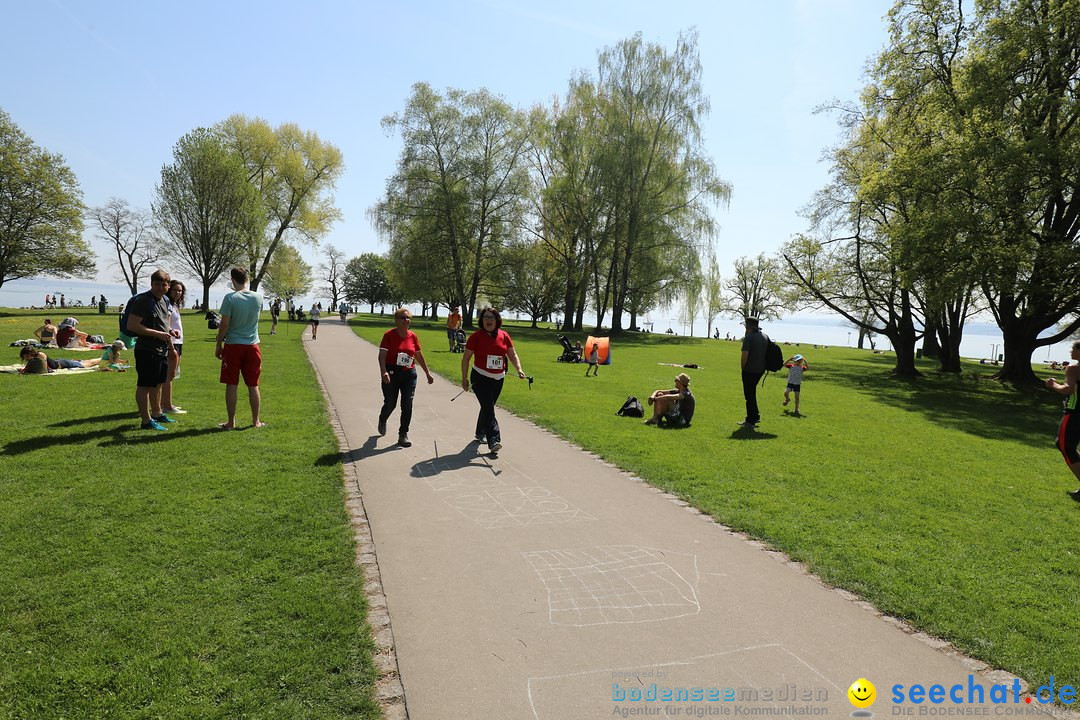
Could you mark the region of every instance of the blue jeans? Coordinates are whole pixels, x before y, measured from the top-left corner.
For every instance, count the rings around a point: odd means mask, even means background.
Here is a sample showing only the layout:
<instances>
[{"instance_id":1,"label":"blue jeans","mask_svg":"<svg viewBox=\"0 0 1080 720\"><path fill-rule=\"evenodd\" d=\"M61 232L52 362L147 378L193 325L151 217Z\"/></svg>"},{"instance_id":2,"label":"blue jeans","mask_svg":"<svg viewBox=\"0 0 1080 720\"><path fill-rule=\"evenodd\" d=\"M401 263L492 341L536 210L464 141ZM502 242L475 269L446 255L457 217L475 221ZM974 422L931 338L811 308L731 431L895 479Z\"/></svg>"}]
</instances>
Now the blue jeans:
<instances>
[{"instance_id":1,"label":"blue jeans","mask_svg":"<svg viewBox=\"0 0 1080 720\"><path fill-rule=\"evenodd\" d=\"M413 402L417 381L417 374L415 368L404 370L392 367L386 369L390 377L390 383L381 385L384 399L379 418L381 424L386 422L397 405L399 393L401 398L401 413L399 431L399 435L407 434L410 426L413 407Z\"/></svg>"},{"instance_id":2,"label":"blue jeans","mask_svg":"<svg viewBox=\"0 0 1080 720\"><path fill-rule=\"evenodd\" d=\"M474 393L480 405L480 410L476 425L476 437L485 437L489 445L501 442L500 429L495 414L495 405L503 387L503 379L496 380L482 375L473 370L470 376L470 382Z\"/></svg>"}]
</instances>

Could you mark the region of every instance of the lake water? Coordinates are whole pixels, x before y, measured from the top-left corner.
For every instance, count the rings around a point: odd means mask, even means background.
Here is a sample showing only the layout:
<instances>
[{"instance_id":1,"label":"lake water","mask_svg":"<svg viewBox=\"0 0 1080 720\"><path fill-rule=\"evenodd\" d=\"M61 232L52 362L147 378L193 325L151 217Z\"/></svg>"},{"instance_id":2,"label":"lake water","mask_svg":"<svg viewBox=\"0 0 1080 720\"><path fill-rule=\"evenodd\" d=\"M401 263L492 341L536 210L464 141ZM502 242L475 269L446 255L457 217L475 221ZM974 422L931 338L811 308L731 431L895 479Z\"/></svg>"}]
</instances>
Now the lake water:
<instances>
[{"instance_id":1,"label":"lake water","mask_svg":"<svg viewBox=\"0 0 1080 720\"><path fill-rule=\"evenodd\" d=\"M77 280L26 279L6 282L0 289L0 307L19 307L42 306L46 294L63 294L70 303L80 300L88 306L91 297L104 293L113 307L129 299L129 289L121 283L111 284ZM835 316L797 315L783 320L763 323L763 330L776 342L855 347L859 334ZM991 358L1003 352L1003 339L996 325L986 322L968 322L961 345L961 356L974 359ZM1070 355L1071 340L1035 351L1032 362L1040 363L1046 360L1068 361ZM681 335L689 333L689 327L681 324L676 319L662 320L663 315L654 313L651 317L654 332L662 332L669 326ZM722 318L717 323L722 339L726 334L741 338L743 330L738 321ZM216 308L227 291L222 284L211 289L210 307ZM694 336L704 337L707 330L705 322L699 319L694 326ZM189 304L201 296L201 288L193 284L188 290ZM305 307L316 301L327 303L325 298L304 297L297 300ZM892 349L887 338L875 337L878 349ZM586 317L586 325L595 324L595 319Z\"/></svg>"}]
</instances>

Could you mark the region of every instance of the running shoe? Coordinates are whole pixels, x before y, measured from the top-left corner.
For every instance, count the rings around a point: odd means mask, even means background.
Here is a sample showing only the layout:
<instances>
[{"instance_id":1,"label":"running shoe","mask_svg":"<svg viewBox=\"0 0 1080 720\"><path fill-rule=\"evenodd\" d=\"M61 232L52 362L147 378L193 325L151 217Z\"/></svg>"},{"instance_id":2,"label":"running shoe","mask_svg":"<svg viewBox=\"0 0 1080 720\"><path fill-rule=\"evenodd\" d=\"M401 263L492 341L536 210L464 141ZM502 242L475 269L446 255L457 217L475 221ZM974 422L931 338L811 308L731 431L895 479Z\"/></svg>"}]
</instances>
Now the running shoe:
<instances>
[{"instance_id":1,"label":"running shoe","mask_svg":"<svg viewBox=\"0 0 1080 720\"><path fill-rule=\"evenodd\" d=\"M168 429L159 423L152 419L146 423L142 423L140 427L144 430L149 430L164 431Z\"/></svg>"},{"instance_id":2,"label":"running shoe","mask_svg":"<svg viewBox=\"0 0 1080 720\"><path fill-rule=\"evenodd\" d=\"M174 423L177 421L163 413L159 416L152 418L152 420L158 423Z\"/></svg>"}]
</instances>

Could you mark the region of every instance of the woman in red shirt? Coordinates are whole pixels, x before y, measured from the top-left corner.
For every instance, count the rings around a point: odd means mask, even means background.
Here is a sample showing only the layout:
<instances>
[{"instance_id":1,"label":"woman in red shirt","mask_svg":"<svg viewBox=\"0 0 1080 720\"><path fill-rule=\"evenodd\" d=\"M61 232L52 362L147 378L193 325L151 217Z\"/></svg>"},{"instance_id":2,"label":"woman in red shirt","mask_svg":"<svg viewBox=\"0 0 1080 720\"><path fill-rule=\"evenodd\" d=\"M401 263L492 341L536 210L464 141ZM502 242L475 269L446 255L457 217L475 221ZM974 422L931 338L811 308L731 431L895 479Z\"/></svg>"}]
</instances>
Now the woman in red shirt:
<instances>
[{"instance_id":1,"label":"woman in red shirt","mask_svg":"<svg viewBox=\"0 0 1080 720\"><path fill-rule=\"evenodd\" d=\"M490 451L495 453L502 447L500 430L495 414L495 404L501 392L505 375L507 356L521 379L526 377L509 335L501 329L501 315L492 307L486 307L479 313L480 328L467 339L462 360L462 388L467 391L471 385L480 405L475 438L478 443L488 442ZM473 361L470 374L470 361Z\"/></svg>"},{"instance_id":2,"label":"woman in red shirt","mask_svg":"<svg viewBox=\"0 0 1080 720\"><path fill-rule=\"evenodd\" d=\"M407 308L400 308L394 313L395 327L384 334L379 349L379 362L384 400L379 417L378 428L379 435L385 435L387 420L396 407L399 393L401 397L401 413L399 429L398 444L404 447L412 446L408 435L417 380L415 365L417 361L425 373L428 384L433 384L433 378L428 369L417 336L410 330L411 314Z\"/></svg>"}]
</instances>

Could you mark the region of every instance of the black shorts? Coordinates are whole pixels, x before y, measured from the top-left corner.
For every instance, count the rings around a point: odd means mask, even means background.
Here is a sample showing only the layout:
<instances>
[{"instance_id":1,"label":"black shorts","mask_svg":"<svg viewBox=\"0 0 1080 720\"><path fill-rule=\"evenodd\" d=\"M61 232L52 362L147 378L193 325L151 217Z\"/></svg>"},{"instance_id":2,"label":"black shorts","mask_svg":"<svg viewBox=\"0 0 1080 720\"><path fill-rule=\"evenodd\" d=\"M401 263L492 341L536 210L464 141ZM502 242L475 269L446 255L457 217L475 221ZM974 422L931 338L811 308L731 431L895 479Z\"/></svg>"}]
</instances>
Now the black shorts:
<instances>
[{"instance_id":1,"label":"black shorts","mask_svg":"<svg viewBox=\"0 0 1080 720\"><path fill-rule=\"evenodd\" d=\"M317 327L320 323L319 319L312 319L310 322L311 325Z\"/></svg>"},{"instance_id":2,"label":"black shorts","mask_svg":"<svg viewBox=\"0 0 1080 720\"><path fill-rule=\"evenodd\" d=\"M1067 411L1064 415L1060 425L1056 445L1069 466L1080 461L1080 454L1077 449L1080 442L1080 415L1073 412Z\"/></svg>"},{"instance_id":3,"label":"black shorts","mask_svg":"<svg viewBox=\"0 0 1080 720\"><path fill-rule=\"evenodd\" d=\"M178 343L180 344L175 344L172 346L173 348L176 352L178 356L182 356L182 353L183 343Z\"/></svg>"},{"instance_id":4,"label":"black shorts","mask_svg":"<svg viewBox=\"0 0 1080 720\"><path fill-rule=\"evenodd\" d=\"M156 387L166 382L168 375L168 353L160 353L136 348L134 352L137 375L137 387Z\"/></svg>"},{"instance_id":5,"label":"black shorts","mask_svg":"<svg viewBox=\"0 0 1080 720\"><path fill-rule=\"evenodd\" d=\"M786 389L790 391L800 392L801 384L796 384L788 383Z\"/></svg>"}]
</instances>

